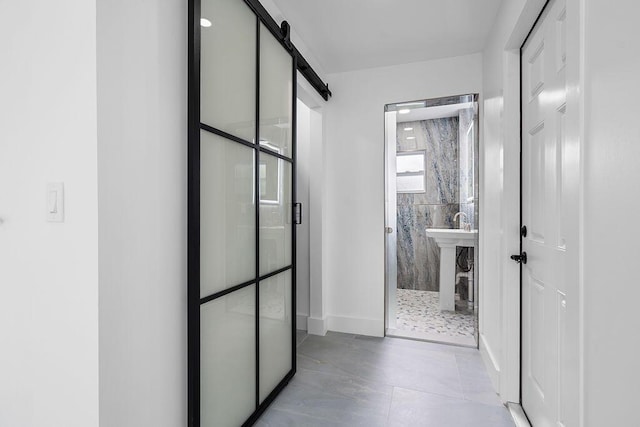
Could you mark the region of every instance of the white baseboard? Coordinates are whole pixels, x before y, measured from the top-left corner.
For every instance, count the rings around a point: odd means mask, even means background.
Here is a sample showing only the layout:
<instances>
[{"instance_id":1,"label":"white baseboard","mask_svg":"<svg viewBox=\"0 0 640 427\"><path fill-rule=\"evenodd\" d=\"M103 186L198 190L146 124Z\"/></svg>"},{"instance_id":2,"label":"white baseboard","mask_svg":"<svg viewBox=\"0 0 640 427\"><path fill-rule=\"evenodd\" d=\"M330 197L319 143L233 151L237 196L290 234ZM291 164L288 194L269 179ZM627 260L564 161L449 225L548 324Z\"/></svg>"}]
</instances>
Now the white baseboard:
<instances>
[{"instance_id":1,"label":"white baseboard","mask_svg":"<svg viewBox=\"0 0 640 427\"><path fill-rule=\"evenodd\" d=\"M531 426L520 404L509 402L507 406L514 421L516 427L531 427Z\"/></svg>"},{"instance_id":2,"label":"white baseboard","mask_svg":"<svg viewBox=\"0 0 640 427\"><path fill-rule=\"evenodd\" d=\"M491 380L493 386L496 391L499 392L500 376L500 367L494 357L490 347L482 333L479 337L480 338L479 349L481 357L483 360L488 374Z\"/></svg>"},{"instance_id":3,"label":"white baseboard","mask_svg":"<svg viewBox=\"0 0 640 427\"><path fill-rule=\"evenodd\" d=\"M341 316L328 316L328 329L332 331L360 335L380 337L384 337L384 319L372 319Z\"/></svg>"},{"instance_id":4,"label":"white baseboard","mask_svg":"<svg viewBox=\"0 0 640 427\"><path fill-rule=\"evenodd\" d=\"M308 323L307 318L308 320L308 315L302 314L297 314L296 319L296 329L301 330L305 330L305 332L308 328Z\"/></svg>"},{"instance_id":5,"label":"white baseboard","mask_svg":"<svg viewBox=\"0 0 640 427\"><path fill-rule=\"evenodd\" d=\"M326 318L321 318L307 317L307 330L308 334L324 336L327 333L328 329L327 325L328 323Z\"/></svg>"}]
</instances>

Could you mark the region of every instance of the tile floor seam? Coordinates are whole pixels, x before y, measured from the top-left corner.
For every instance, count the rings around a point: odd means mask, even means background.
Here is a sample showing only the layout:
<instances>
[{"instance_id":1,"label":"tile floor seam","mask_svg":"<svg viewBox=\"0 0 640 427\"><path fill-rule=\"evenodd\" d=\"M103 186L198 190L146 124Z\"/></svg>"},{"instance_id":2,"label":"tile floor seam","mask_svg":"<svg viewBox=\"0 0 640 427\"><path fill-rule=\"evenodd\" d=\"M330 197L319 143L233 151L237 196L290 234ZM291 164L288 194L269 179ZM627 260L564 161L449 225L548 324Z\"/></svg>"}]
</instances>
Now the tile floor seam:
<instances>
[{"instance_id":1,"label":"tile floor seam","mask_svg":"<svg viewBox=\"0 0 640 427\"><path fill-rule=\"evenodd\" d=\"M386 420L385 425L385 426L389 426L391 413L392 403L393 405L393 399L396 387L394 386L393 385L392 389L388 407Z\"/></svg>"},{"instance_id":2,"label":"tile floor seam","mask_svg":"<svg viewBox=\"0 0 640 427\"><path fill-rule=\"evenodd\" d=\"M328 365L337 370L342 372L344 374L330 373L303 368L298 368L310 371L328 374L336 376L348 376L373 384L382 385L384 386L406 388L387 381L367 378L350 370L342 368L330 362L321 362L325 365ZM455 395L432 392L424 392L431 394L457 399L459 394L464 399L464 392L460 378L457 362L455 355L451 355L456 363L456 372L458 376L458 384L461 391L458 393L452 390L452 394L457 394ZM418 392L422 392L424 391L408 388L406 389ZM313 360L318 360L306 355L304 356Z\"/></svg>"},{"instance_id":3,"label":"tile floor seam","mask_svg":"<svg viewBox=\"0 0 640 427\"><path fill-rule=\"evenodd\" d=\"M504 412L508 409L487 397L496 391L485 379L486 371L477 351L452 351L442 344L414 343L405 347L405 340L369 339L358 340L358 335L330 334L328 338L304 336L297 350L299 362L305 367L298 366L298 373L289 386L297 385L287 395L286 391L269 407L273 409L270 417L268 409L264 415L264 426L300 425L305 426L419 426L432 419L438 427L454 427L476 421L473 414L479 414L477 427L513 426L505 421ZM413 369L416 362L425 369ZM332 416L326 416L332 407L335 411Z\"/></svg>"},{"instance_id":4,"label":"tile floor seam","mask_svg":"<svg viewBox=\"0 0 640 427\"><path fill-rule=\"evenodd\" d=\"M407 423L406 418L420 419L418 415L428 416L430 420L437 419L441 422L437 424L430 423L430 426L444 427L473 426L493 427L502 426L514 427L512 418L507 408L495 406L477 402L471 402L461 399L442 399L439 395L435 401L424 392L418 392L408 389L398 388L400 397L395 406L394 414L396 419L404 419L404 423L398 425L406 426L423 425L425 424ZM443 417L449 418L447 422L443 422ZM460 424L463 419L467 421ZM407 396L411 397L408 401ZM409 406L410 410L405 409Z\"/></svg>"},{"instance_id":5,"label":"tile floor seam","mask_svg":"<svg viewBox=\"0 0 640 427\"><path fill-rule=\"evenodd\" d=\"M334 365L330 365L335 368L347 373L342 376L346 376L358 379L362 381L368 382L374 384L396 388L402 388L413 391L418 392L430 394L453 399L464 400L468 400L464 398L464 393L461 386L460 388L461 390L459 394L462 398L457 397L450 394L446 394L433 392L429 392L401 386L384 381L379 381L375 379L368 379L360 375L349 372ZM312 370L304 368L299 368L299 371L303 369L309 371L320 373L327 374L339 377L342 375L330 373Z\"/></svg>"},{"instance_id":6,"label":"tile floor seam","mask_svg":"<svg viewBox=\"0 0 640 427\"><path fill-rule=\"evenodd\" d=\"M320 374L329 375L336 377L342 378L346 377L355 379L361 381L380 386L384 386L393 388L397 386L384 381L378 381L374 379L365 378L364 376L349 372L334 365L331 365L332 367L346 373L341 374L330 372L316 371L312 369L302 368L298 368L298 371L302 371L313 372Z\"/></svg>"},{"instance_id":7,"label":"tile floor seam","mask_svg":"<svg viewBox=\"0 0 640 427\"><path fill-rule=\"evenodd\" d=\"M397 386L392 386L395 390L395 388L407 390L414 392L426 394L449 399L461 401L474 402L463 397L457 397L440 393L433 392L421 390L418 390L414 388L409 387Z\"/></svg>"},{"instance_id":8,"label":"tile floor seam","mask_svg":"<svg viewBox=\"0 0 640 427\"><path fill-rule=\"evenodd\" d=\"M330 362L324 362L307 355L302 355L305 357L314 361L320 362L322 365L329 366L343 373L342 375L343 375L358 376L354 374L345 370L334 364ZM323 372L321 371L313 371L316 372ZM306 369L304 368L297 368L300 369ZM308 369L306 370L310 370L312 369Z\"/></svg>"},{"instance_id":9,"label":"tile floor seam","mask_svg":"<svg viewBox=\"0 0 640 427\"><path fill-rule=\"evenodd\" d=\"M317 374L339 378L346 378L350 380L355 380L357 381L379 386L385 386L393 389L393 385L383 383L379 383L365 378L360 376L356 376L352 374L344 375L336 374L336 373L316 371L304 368L299 368L299 373L304 371L312 373ZM315 386L316 389L322 390L321 386ZM337 394L345 397L349 397L349 396L338 393Z\"/></svg>"},{"instance_id":10,"label":"tile floor seam","mask_svg":"<svg viewBox=\"0 0 640 427\"><path fill-rule=\"evenodd\" d=\"M308 332L302 339L299 343L296 344L296 348L300 347L306 340L309 336Z\"/></svg>"},{"instance_id":11,"label":"tile floor seam","mask_svg":"<svg viewBox=\"0 0 640 427\"><path fill-rule=\"evenodd\" d=\"M459 398L441 394L419 390L413 389L414 388L394 386L393 388L408 390L414 392L423 394L436 396L442 398L463 402L467 402L487 407L503 407L508 409L507 405L502 404L498 405L494 405L465 398Z\"/></svg>"},{"instance_id":12,"label":"tile floor seam","mask_svg":"<svg viewBox=\"0 0 640 427\"><path fill-rule=\"evenodd\" d=\"M293 411L292 410L279 407L273 405L277 402L275 400L269 407L268 409L272 409L278 411L293 415L296 415L321 421L326 421L324 418L306 413Z\"/></svg>"},{"instance_id":13,"label":"tile floor seam","mask_svg":"<svg viewBox=\"0 0 640 427\"><path fill-rule=\"evenodd\" d=\"M460 370L460 366L459 363L458 358L455 354L454 356L454 360L456 365L456 370L458 374L458 378L460 386L461 391L464 399L465 397L466 399L466 394L463 386L462 377Z\"/></svg>"}]
</instances>

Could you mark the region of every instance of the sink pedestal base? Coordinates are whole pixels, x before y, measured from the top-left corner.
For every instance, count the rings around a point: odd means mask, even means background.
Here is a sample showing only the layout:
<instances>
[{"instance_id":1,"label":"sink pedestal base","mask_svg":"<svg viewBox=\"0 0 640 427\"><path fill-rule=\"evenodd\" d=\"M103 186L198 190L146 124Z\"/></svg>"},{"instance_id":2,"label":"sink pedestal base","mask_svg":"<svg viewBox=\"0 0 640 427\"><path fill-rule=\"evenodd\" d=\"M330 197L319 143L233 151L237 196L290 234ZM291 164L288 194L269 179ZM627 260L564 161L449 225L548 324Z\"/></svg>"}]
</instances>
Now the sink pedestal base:
<instances>
[{"instance_id":1,"label":"sink pedestal base","mask_svg":"<svg viewBox=\"0 0 640 427\"><path fill-rule=\"evenodd\" d=\"M475 256L477 257L477 242L478 230L465 231L458 229L425 229L427 236L434 239L440 248L440 274L439 278L440 308L442 310L451 311L455 310L456 247L458 246L469 247L473 247ZM473 298L473 290L469 290L470 302ZM473 283L475 287L475 279Z\"/></svg>"},{"instance_id":2,"label":"sink pedestal base","mask_svg":"<svg viewBox=\"0 0 640 427\"><path fill-rule=\"evenodd\" d=\"M440 243L440 272L439 281L440 287L439 294L440 310L455 311L455 278L456 268L455 264L456 254L456 245L452 244Z\"/></svg>"}]
</instances>

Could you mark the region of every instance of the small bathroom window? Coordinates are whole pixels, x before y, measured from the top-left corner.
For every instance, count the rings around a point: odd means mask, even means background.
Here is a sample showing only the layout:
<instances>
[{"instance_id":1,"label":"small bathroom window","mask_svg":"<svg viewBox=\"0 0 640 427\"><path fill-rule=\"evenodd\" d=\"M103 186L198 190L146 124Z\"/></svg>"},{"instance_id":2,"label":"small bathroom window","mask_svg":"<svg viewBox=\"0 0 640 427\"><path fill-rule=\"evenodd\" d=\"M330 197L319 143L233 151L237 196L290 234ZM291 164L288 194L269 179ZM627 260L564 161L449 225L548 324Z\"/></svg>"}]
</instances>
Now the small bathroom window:
<instances>
[{"instance_id":1,"label":"small bathroom window","mask_svg":"<svg viewBox=\"0 0 640 427\"><path fill-rule=\"evenodd\" d=\"M426 185L425 178L425 151L413 151L411 152L398 152L396 157L397 193L424 193Z\"/></svg>"}]
</instances>

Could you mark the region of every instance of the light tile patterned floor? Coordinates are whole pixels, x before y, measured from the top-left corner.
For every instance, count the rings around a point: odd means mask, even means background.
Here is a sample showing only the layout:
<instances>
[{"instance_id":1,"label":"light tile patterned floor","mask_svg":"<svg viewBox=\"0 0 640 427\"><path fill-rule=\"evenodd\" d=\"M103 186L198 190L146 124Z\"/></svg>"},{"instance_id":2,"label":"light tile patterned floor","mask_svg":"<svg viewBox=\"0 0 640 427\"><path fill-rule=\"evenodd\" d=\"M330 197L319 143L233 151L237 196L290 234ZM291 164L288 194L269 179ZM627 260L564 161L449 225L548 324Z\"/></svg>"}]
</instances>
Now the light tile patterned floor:
<instances>
[{"instance_id":1,"label":"light tile patterned floor","mask_svg":"<svg viewBox=\"0 0 640 427\"><path fill-rule=\"evenodd\" d=\"M397 289L397 324L398 334L402 331L412 332L411 338L420 338L420 333L430 334L424 339L432 339L435 334L445 341L450 337L455 338L457 343L459 339L472 338L471 345L475 342L474 316L472 311L465 308L466 302L456 301L456 312L440 311L439 306L439 293L432 291L424 291L401 289Z\"/></svg>"},{"instance_id":2,"label":"light tile patterned floor","mask_svg":"<svg viewBox=\"0 0 640 427\"><path fill-rule=\"evenodd\" d=\"M298 332L298 373L255 424L260 427L282 427L286 426L327 427L513 427L514 423L506 407L502 405L492 386L478 351L475 349L393 338L375 338L329 332L325 338Z\"/></svg>"}]
</instances>

